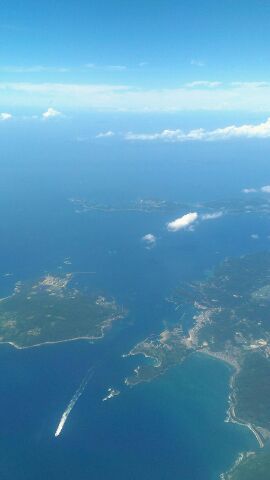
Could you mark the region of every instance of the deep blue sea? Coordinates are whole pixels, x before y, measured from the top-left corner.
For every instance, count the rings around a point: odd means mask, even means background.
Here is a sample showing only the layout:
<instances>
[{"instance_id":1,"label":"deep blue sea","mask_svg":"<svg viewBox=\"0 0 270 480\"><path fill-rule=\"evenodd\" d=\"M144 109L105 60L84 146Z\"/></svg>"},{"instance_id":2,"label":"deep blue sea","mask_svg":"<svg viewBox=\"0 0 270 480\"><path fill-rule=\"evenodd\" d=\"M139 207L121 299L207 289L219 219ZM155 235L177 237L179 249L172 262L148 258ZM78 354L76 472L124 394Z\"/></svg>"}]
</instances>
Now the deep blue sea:
<instances>
[{"instance_id":1,"label":"deep blue sea","mask_svg":"<svg viewBox=\"0 0 270 480\"><path fill-rule=\"evenodd\" d=\"M104 339L95 343L79 341L19 351L8 345L0 345L0 478L4 480L57 480L104 480L108 478L120 480L217 480L220 473L229 468L240 451L257 448L256 441L249 431L239 426L225 423L228 395L229 366L198 354L151 383L129 388L124 385L124 379L138 365L139 358L122 358L136 343L151 334L160 332L166 323L177 322L177 312L164 300L180 282L203 278L207 272L228 255L238 255L268 248L270 233L266 217L226 216L218 220L201 223L193 232L184 231L173 234L166 231L166 223L176 217L176 213L92 212L78 214L68 199L72 197L86 199L93 202L126 204L139 198L151 198L189 202L241 198L241 188L270 184L270 169L267 163L267 145L259 149L255 142L246 147L240 144L218 146L214 144L189 146L171 145L83 145L52 139L49 147L42 136L30 146L26 140L20 139L20 148L6 143L0 167L0 248L1 298L9 293L15 281L35 279L46 272L93 271L97 273L84 279L93 289L114 297L129 310L129 316L109 330ZM91 365L95 372L70 415L60 436L55 438L54 433L65 408ZM140 238L149 232L157 236L156 248L147 251ZM110 386L119 388L122 394L105 403L101 401ZM72 266L63 264L65 257L70 257ZM260 235L257 239L251 238L252 234ZM13 276L2 277L9 271Z\"/></svg>"}]
</instances>

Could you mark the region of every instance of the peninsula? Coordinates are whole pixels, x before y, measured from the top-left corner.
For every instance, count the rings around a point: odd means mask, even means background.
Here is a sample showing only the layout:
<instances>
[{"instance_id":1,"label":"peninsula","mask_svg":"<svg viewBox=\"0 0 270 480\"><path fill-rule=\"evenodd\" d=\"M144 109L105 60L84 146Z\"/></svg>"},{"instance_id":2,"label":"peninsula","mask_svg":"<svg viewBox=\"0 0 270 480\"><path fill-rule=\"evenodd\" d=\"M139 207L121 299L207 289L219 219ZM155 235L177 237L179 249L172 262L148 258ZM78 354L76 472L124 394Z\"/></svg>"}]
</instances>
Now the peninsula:
<instances>
[{"instance_id":1,"label":"peninsula","mask_svg":"<svg viewBox=\"0 0 270 480\"><path fill-rule=\"evenodd\" d=\"M193 308L194 314L189 332L184 334L180 324L171 329L152 336L142 341L131 350L128 355L142 355L148 359L143 361L126 380L127 385L133 385L145 381L149 381L162 374L170 367L185 360L189 355L197 353L210 355L229 364L232 368L228 414L227 420L244 425L253 432L262 448L270 437L270 321L269 313L270 303L270 253L264 252L225 260L204 280L179 287L170 299L176 309ZM243 455L231 471L221 477L226 480L255 479L247 474L260 464L262 473L270 461L270 453L263 449L263 454ZM256 480L269 478L269 469L268 476L256 476Z\"/></svg>"}]
</instances>

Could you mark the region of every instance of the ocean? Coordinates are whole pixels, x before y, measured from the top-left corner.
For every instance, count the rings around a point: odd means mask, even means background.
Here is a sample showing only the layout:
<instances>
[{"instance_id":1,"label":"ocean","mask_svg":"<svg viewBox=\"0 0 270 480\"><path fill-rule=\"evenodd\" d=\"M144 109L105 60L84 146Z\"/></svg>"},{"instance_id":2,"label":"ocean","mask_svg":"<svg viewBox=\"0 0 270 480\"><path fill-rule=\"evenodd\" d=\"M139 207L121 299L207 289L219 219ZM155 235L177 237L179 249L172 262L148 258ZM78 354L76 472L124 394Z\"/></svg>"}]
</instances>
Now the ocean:
<instances>
[{"instance_id":1,"label":"ocean","mask_svg":"<svg viewBox=\"0 0 270 480\"><path fill-rule=\"evenodd\" d=\"M27 146L20 154L11 146L6 148L0 180L1 252L1 297L9 294L15 281L34 280L46 272L93 271L97 273L82 278L89 288L113 297L129 311L127 318L115 324L102 340L95 342L79 341L19 350L7 345L0 345L0 444L1 452L0 479L27 480L41 479L100 480L110 478L139 480L217 480L219 474L231 466L240 451L259 448L250 430L224 422L228 405L230 367L205 356L195 355L152 382L128 388L123 381L140 362L141 358L121 358L138 342L178 320L177 313L166 299L180 283L202 278L226 256L239 255L268 248L268 226L265 217L225 216L218 220L200 223L195 230L172 233L167 232L166 223L177 217L177 212L98 212L77 213L69 198L79 198L102 203L124 205L140 198L148 198L195 203L213 200L239 198L243 187L266 184L270 172L265 160L265 152L261 151L261 164L253 175L252 168L256 147L226 146L220 151L217 146L145 146L132 146L68 145L62 140L51 144L39 158L39 148L35 143L32 153ZM60 418L90 367L94 374L71 412L59 437L54 436ZM140 239L147 233L156 234L157 242L154 248L148 250ZM119 388L120 395L102 403L108 387ZM68 256L72 265L62 263ZM239 164L235 164L236 152L239 156Z\"/></svg>"}]
</instances>

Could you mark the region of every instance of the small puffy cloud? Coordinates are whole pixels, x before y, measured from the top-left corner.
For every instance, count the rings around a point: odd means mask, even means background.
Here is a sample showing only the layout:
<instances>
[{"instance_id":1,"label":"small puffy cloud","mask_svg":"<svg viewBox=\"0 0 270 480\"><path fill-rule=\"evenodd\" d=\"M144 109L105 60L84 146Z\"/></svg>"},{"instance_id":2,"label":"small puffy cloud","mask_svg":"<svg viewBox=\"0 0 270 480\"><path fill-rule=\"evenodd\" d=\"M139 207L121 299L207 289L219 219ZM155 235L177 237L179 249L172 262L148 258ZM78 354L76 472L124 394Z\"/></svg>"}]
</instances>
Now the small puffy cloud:
<instances>
[{"instance_id":1,"label":"small puffy cloud","mask_svg":"<svg viewBox=\"0 0 270 480\"><path fill-rule=\"evenodd\" d=\"M203 214L201 217L202 220L214 220L219 218L223 216L223 212L222 211L219 211L211 213Z\"/></svg>"},{"instance_id":2,"label":"small puffy cloud","mask_svg":"<svg viewBox=\"0 0 270 480\"><path fill-rule=\"evenodd\" d=\"M59 111L58 111L51 107L49 107L48 110L43 113L42 112L42 117L46 119L50 118L54 118L57 117L62 116L62 113Z\"/></svg>"},{"instance_id":3,"label":"small puffy cloud","mask_svg":"<svg viewBox=\"0 0 270 480\"><path fill-rule=\"evenodd\" d=\"M175 232L179 230L184 229L188 227L195 222L198 218L198 213L196 212L191 212L189 213L184 215L168 223L167 226L168 231Z\"/></svg>"},{"instance_id":4,"label":"small puffy cloud","mask_svg":"<svg viewBox=\"0 0 270 480\"><path fill-rule=\"evenodd\" d=\"M114 132L109 130L110 131L104 132L100 132L100 133L96 135L96 139L97 138L111 137L115 135L115 133Z\"/></svg>"},{"instance_id":5,"label":"small puffy cloud","mask_svg":"<svg viewBox=\"0 0 270 480\"><path fill-rule=\"evenodd\" d=\"M270 185L264 185L266 186L262 186L260 190L265 193L270 193Z\"/></svg>"},{"instance_id":6,"label":"small puffy cloud","mask_svg":"<svg viewBox=\"0 0 270 480\"><path fill-rule=\"evenodd\" d=\"M155 246L156 244L156 236L150 233L148 234L147 234L142 237L142 241L146 244L147 248L150 248Z\"/></svg>"},{"instance_id":7,"label":"small puffy cloud","mask_svg":"<svg viewBox=\"0 0 270 480\"><path fill-rule=\"evenodd\" d=\"M259 235L257 234L251 234L251 238L255 240L258 240L259 239Z\"/></svg>"},{"instance_id":8,"label":"small puffy cloud","mask_svg":"<svg viewBox=\"0 0 270 480\"><path fill-rule=\"evenodd\" d=\"M3 112L4 113L0 113L0 121L6 121L11 119L12 117L13 116L9 113Z\"/></svg>"}]
</instances>

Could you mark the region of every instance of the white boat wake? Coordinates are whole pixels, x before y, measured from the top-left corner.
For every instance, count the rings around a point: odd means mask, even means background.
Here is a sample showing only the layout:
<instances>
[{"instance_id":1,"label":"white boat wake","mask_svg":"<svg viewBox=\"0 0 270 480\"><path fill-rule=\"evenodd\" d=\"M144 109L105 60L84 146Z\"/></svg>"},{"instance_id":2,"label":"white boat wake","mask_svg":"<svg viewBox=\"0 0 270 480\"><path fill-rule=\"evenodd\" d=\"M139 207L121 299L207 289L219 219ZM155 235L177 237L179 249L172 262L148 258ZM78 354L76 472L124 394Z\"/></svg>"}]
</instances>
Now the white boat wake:
<instances>
[{"instance_id":1,"label":"white boat wake","mask_svg":"<svg viewBox=\"0 0 270 480\"><path fill-rule=\"evenodd\" d=\"M60 435L63 428L67 419L79 398L82 394L93 374L93 368L91 367L87 372L87 373L83 379L79 387L74 394L69 403L61 418L57 428L55 432L55 437L57 437Z\"/></svg>"}]
</instances>

